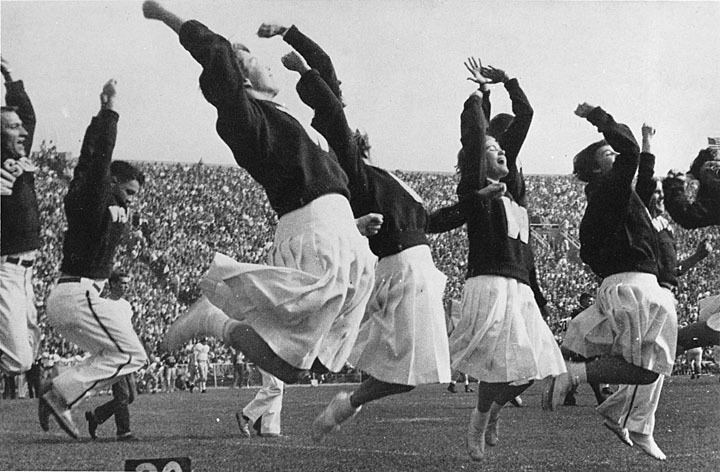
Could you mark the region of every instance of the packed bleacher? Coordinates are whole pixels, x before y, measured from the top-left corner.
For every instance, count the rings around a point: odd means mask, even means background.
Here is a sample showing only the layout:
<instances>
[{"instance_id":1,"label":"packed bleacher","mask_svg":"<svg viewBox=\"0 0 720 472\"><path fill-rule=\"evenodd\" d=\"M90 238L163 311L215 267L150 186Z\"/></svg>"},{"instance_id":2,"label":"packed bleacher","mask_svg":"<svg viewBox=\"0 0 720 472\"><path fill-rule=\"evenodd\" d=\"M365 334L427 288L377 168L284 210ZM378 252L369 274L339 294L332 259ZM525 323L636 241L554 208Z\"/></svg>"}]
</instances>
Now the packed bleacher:
<instances>
[{"instance_id":1,"label":"packed bleacher","mask_svg":"<svg viewBox=\"0 0 720 472\"><path fill-rule=\"evenodd\" d=\"M240 261L256 263L263 262L270 246L277 218L260 187L240 167L203 164L144 162L140 166L148 179L134 210L132 230L118 250L117 266L133 275L127 297L135 311L134 324L150 355L157 356L160 341L169 324L199 296L198 279L208 267L215 251L222 252ZM598 282L578 259L574 241L584 208L583 184L569 176L527 176L529 207L535 238L534 248L540 283L549 302L549 323L557 338L561 339L564 319L578 306L578 295L583 292L594 293ZM36 185L42 218L43 249L35 270L35 291L43 332L43 351L49 355L66 356L78 353L44 324L44 303L58 269L62 252L62 239L66 224L62 204L69 180L71 161L51 146L43 145L35 159L40 165ZM680 259L688 256L703 238L709 237L715 241L715 252L681 279L677 296L680 325L695 317L697 300L720 286L718 244L718 228L689 231L674 226ZM436 266L447 275L446 300L460 299L464 279L467 245L464 228L430 237ZM456 176L448 173L403 172L399 175L418 191L430 211L455 202ZM215 362L229 362L233 355L219 343L212 350Z\"/></svg>"}]
</instances>

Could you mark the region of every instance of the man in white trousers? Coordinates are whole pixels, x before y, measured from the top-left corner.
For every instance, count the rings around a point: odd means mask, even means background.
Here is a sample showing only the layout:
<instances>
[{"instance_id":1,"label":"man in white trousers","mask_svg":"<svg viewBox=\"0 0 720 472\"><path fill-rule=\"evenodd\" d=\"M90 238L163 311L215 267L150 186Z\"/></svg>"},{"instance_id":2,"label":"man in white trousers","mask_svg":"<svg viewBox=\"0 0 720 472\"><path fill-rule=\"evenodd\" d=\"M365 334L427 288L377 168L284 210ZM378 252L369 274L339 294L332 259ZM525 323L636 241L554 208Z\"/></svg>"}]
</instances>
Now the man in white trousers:
<instances>
[{"instance_id":1,"label":"man in white trousers","mask_svg":"<svg viewBox=\"0 0 720 472\"><path fill-rule=\"evenodd\" d=\"M80 434L70 412L92 391L107 388L125 376L139 370L147 361L145 350L130 321L116 301L99 297L104 285L111 273L116 249L129 221L128 207L144 182L144 176L133 165L123 161L111 161L117 135L116 82L111 79L102 88L100 111L92 120L86 132L78 162L64 204L68 225L64 240L61 273L47 300L48 323L68 341L75 344L88 353L89 357L55 377L40 399L39 414L41 427L47 431L49 414L53 415L63 430L77 440Z\"/></svg>"},{"instance_id":2,"label":"man in white trousers","mask_svg":"<svg viewBox=\"0 0 720 472\"><path fill-rule=\"evenodd\" d=\"M250 425L257 431L259 436L264 437L277 437L281 435L281 411L285 385L283 381L263 370L259 368L258 369L262 377L262 386L252 401L245 406L241 412L235 414L241 433L246 437L251 437Z\"/></svg>"}]
</instances>

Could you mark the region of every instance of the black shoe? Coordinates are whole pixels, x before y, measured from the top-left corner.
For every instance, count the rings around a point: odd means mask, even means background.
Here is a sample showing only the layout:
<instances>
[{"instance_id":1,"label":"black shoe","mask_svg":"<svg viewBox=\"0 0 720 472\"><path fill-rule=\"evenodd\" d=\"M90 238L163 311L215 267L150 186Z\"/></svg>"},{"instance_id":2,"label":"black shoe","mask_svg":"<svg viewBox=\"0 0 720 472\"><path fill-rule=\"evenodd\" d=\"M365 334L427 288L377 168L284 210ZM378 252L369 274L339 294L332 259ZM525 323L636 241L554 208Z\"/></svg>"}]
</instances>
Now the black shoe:
<instances>
[{"instance_id":1,"label":"black shoe","mask_svg":"<svg viewBox=\"0 0 720 472\"><path fill-rule=\"evenodd\" d=\"M572 393L568 393L568 394L565 399L563 405L566 406L575 406L578 404L577 403L576 399Z\"/></svg>"},{"instance_id":2,"label":"black shoe","mask_svg":"<svg viewBox=\"0 0 720 472\"><path fill-rule=\"evenodd\" d=\"M99 425L94 416L93 411L85 411L85 418L88 424L88 432L90 436L93 440L97 438L96 431Z\"/></svg>"},{"instance_id":3,"label":"black shoe","mask_svg":"<svg viewBox=\"0 0 720 472\"><path fill-rule=\"evenodd\" d=\"M139 439L130 432L126 433L118 434L116 437L116 441L136 441Z\"/></svg>"},{"instance_id":4,"label":"black shoe","mask_svg":"<svg viewBox=\"0 0 720 472\"><path fill-rule=\"evenodd\" d=\"M49 406L46 402L42 397L47 391L49 391L52 385L51 382L47 382L41 385L40 390L38 397L38 417L41 428L45 432L49 431L49 419L52 412Z\"/></svg>"},{"instance_id":5,"label":"black shoe","mask_svg":"<svg viewBox=\"0 0 720 472\"><path fill-rule=\"evenodd\" d=\"M610 396L614 394L615 392L609 387L603 387L601 391L604 395Z\"/></svg>"},{"instance_id":6,"label":"black shoe","mask_svg":"<svg viewBox=\"0 0 720 472\"><path fill-rule=\"evenodd\" d=\"M450 383L447 388L447 390L451 393L457 393L456 387L455 384L451 383Z\"/></svg>"},{"instance_id":7,"label":"black shoe","mask_svg":"<svg viewBox=\"0 0 720 472\"><path fill-rule=\"evenodd\" d=\"M474 392L474 390L468 385L466 385L465 388L465 392L468 393Z\"/></svg>"}]
</instances>

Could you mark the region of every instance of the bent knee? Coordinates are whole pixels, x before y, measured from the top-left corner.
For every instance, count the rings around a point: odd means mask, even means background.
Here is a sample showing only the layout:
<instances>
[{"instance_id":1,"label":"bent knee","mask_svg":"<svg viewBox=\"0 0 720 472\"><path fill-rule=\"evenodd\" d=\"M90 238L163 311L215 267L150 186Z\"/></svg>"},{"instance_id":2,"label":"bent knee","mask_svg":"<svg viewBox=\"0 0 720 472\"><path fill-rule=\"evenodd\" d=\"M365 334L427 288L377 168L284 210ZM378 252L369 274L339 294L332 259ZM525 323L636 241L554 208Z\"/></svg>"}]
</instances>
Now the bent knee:
<instances>
[{"instance_id":1,"label":"bent knee","mask_svg":"<svg viewBox=\"0 0 720 472\"><path fill-rule=\"evenodd\" d=\"M658 373L651 371L643 371L639 376L637 384L644 385L653 383L658 379L659 375Z\"/></svg>"}]
</instances>

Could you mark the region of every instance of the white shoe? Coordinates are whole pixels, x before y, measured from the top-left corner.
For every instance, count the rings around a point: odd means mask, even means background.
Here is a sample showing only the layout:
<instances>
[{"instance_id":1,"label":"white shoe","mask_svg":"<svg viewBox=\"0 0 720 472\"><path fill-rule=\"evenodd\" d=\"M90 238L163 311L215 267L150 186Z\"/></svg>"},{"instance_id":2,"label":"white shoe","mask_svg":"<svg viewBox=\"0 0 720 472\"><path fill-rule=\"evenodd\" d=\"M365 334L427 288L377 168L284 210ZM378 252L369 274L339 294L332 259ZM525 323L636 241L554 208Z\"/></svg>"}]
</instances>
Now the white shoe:
<instances>
[{"instance_id":1,"label":"white shoe","mask_svg":"<svg viewBox=\"0 0 720 472\"><path fill-rule=\"evenodd\" d=\"M466 440L467 451L473 461L480 461L484 458L485 448L485 435L490 415L490 412L482 413L475 408L474 408L471 414Z\"/></svg>"},{"instance_id":2,"label":"white shoe","mask_svg":"<svg viewBox=\"0 0 720 472\"><path fill-rule=\"evenodd\" d=\"M649 455L654 458L662 461L666 460L666 456L656 443L652 435L643 434L634 432L630 432L629 435L636 445Z\"/></svg>"},{"instance_id":3,"label":"white shoe","mask_svg":"<svg viewBox=\"0 0 720 472\"><path fill-rule=\"evenodd\" d=\"M217 333L215 329L216 325L214 318L219 316L225 319L230 319L226 315L216 308L209 306L209 302L204 296L189 308L187 312L175 320L167 331L164 342L164 347L169 351L175 351L180 349L189 341L194 338L206 336L211 336L216 337L223 333Z\"/></svg>"},{"instance_id":4,"label":"white shoe","mask_svg":"<svg viewBox=\"0 0 720 472\"><path fill-rule=\"evenodd\" d=\"M549 377L545 379L541 400L542 409L553 411L563 404L568 393L574 388L578 386L579 382L577 376L571 374L571 370L570 363L568 363L568 372L559 375L554 377Z\"/></svg>"},{"instance_id":5,"label":"white shoe","mask_svg":"<svg viewBox=\"0 0 720 472\"><path fill-rule=\"evenodd\" d=\"M346 392L339 392L331 401L319 416L312 422L312 437L316 442L320 442L329 434L339 429L341 424L347 421L356 415L361 410L361 406L354 408L350 402L350 393Z\"/></svg>"},{"instance_id":6,"label":"white shoe","mask_svg":"<svg viewBox=\"0 0 720 472\"><path fill-rule=\"evenodd\" d=\"M612 432L625 444L631 447L633 446L633 441L631 440L629 431L610 419L605 419L603 424L606 428Z\"/></svg>"},{"instance_id":7,"label":"white shoe","mask_svg":"<svg viewBox=\"0 0 720 472\"><path fill-rule=\"evenodd\" d=\"M499 416L504 406L493 402L489 411L488 417L488 421L484 437L485 437L485 443L490 446L496 446L499 441L498 428Z\"/></svg>"},{"instance_id":8,"label":"white shoe","mask_svg":"<svg viewBox=\"0 0 720 472\"><path fill-rule=\"evenodd\" d=\"M79 439L79 431L72 418L71 412L64 399L57 394L52 388L40 398L42 402L43 400L50 409L52 414L55 418L61 428L70 436L74 439Z\"/></svg>"}]
</instances>

